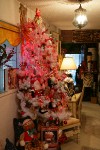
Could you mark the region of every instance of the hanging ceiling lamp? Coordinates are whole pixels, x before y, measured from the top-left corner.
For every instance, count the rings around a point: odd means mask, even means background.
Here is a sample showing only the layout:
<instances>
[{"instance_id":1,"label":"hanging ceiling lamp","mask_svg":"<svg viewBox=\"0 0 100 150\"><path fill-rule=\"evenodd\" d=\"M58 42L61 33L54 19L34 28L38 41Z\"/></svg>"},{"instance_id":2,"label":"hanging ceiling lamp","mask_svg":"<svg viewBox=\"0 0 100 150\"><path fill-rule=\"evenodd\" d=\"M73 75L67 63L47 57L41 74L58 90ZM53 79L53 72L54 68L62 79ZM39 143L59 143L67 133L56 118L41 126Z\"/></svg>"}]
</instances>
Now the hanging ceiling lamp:
<instances>
[{"instance_id":1,"label":"hanging ceiling lamp","mask_svg":"<svg viewBox=\"0 0 100 150\"><path fill-rule=\"evenodd\" d=\"M85 26L87 25L88 21L86 14L86 9L82 8L81 4L81 0L79 0L80 4L79 8L75 10L75 16L73 22L73 24L74 26L79 28L80 29Z\"/></svg>"}]
</instances>

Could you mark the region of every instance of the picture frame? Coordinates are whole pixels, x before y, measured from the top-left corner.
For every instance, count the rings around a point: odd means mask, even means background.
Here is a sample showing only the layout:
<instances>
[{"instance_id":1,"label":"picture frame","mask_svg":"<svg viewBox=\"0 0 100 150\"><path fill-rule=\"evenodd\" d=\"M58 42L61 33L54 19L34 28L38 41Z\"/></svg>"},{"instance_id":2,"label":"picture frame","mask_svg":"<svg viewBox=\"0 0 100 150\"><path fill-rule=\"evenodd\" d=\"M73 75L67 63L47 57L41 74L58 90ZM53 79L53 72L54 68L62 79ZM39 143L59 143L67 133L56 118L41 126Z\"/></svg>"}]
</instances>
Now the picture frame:
<instances>
[{"instance_id":1,"label":"picture frame","mask_svg":"<svg viewBox=\"0 0 100 150\"><path fill-rule=\"evenodd\" d=\"M58 146L58 126L49 126L51 127L42 126L41 129L41 141L46 142L44 143L48 143L49 148L56 149Z\"/></svg>"},{"instance_id":2,"label":"picture frame","mask_svg":"<svg viewBox=\"0 0 100 150\"><path fill-rule=\"evenodd\" d=\"M17 74L18 68L9 68L8 71L8 89L16 89L17 87Z\"/></svg>"}]
</instances>

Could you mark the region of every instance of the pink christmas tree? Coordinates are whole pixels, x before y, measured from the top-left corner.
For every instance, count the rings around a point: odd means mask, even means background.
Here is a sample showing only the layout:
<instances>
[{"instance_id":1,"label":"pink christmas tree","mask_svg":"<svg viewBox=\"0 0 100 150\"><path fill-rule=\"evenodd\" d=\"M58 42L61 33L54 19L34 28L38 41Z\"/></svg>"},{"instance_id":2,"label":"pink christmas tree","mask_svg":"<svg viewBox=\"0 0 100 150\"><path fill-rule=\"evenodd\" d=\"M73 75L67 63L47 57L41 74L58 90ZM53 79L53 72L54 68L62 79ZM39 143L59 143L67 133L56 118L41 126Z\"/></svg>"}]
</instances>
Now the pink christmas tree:
<instances>
[{"instance_id":1,"label":"pink christmas tree","mask_svg":"<svg viewBox=\"0 0 100 150\"><path fill-rule=\"evenodd\" d=\"M48 118L52 118L54 119L59 118L59 120L67 119L70 115L69 111L68 110L68 97L63 85L63 82L62 82L65 77L65 75L59 71L58 57L57 50L57 44L54 40L50 34L48 34L42 19L40 15L40 11L36 8L36 14L34 18L34 20L30 20L21 27L22 45L22 54L21 59L20 68L18 72L19 87L18 91L17 96L20 102L20 106L19 111L22 117L29 116L33 119L35 119L39 117L43 118L44 120Z\"/></svg>"}]
</instances>

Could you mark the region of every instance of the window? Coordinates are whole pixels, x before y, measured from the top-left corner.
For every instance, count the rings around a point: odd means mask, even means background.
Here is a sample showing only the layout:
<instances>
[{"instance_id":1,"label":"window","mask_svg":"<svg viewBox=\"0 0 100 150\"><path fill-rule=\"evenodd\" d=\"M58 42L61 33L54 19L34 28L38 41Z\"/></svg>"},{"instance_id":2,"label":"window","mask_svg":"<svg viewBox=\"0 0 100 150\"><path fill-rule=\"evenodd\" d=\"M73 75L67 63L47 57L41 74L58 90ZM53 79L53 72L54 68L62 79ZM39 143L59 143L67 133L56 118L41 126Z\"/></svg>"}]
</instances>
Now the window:
<instances>
[{"instance_id":1,"label":"window","mask_svg":"<svg viewBox=\"0 0 100 150\"><path fill-rule=\"evenodd\" d=\"M5 91L5 87L6 77L7 79L6 74L6 70L8 69L8 65L9 66L13 68L19 68L19 64L20 50L20 45L16 46L15 47L11 45L8 41L6 41L2 44L1 45L2 47L6 47L6 51L8 55L9 51L13 49L15 53L14 54L11 58L6 64L6 65L1 66L0 69L0 93L4 92Z\"/></svg>"},{"instance_id":2,"label":"window","mask_svg":"<svg viewBox=\"0 0 100 150\"><path fill-rule=\"evenodd\" d=\"M15 53L7 63L7 65L11 66L13 68L18 68L19 66L20 49L20 43L21 41L19 32L19 28L15 26L5 22L1 21L0 22L0 33L3 33L1 34L0 35L0 45L5 48L7 49L5 53L9 53L10 48L11 49L13 49ZM6 75L7 72L7 66L3 65L0 64L0 93L4 92L5 91L5 87L7 80L6 81L7 76ZM0 48L0 59L3 57L1 57L2 55L2 51ZM7 50L8 50L9 51L7 52ZM6 77L6 78L4 77L6 76Z\"/></svg>"}]
</instances>

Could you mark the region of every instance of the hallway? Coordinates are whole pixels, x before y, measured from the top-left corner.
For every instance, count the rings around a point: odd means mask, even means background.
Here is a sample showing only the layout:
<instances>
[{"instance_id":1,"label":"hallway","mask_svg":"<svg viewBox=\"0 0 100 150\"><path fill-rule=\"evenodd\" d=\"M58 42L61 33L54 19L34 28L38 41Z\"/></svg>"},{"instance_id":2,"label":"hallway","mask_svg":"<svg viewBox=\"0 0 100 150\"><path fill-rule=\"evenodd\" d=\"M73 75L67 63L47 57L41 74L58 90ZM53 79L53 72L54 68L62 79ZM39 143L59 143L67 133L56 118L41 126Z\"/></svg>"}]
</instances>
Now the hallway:
<instances>
[{"instance_id":1,"label":"hallway","mask_svg":"<svg viewBox=\"0 0 100 150\"><path fill-rule=\"evenodd\" d=\"M83 102L82 109L82 119L81 130L80 139L80 143L78 144L71 140L61 146L61 150L100 150L100 105L91 103L89 102Z\"/></svg>"}]
</instances>

